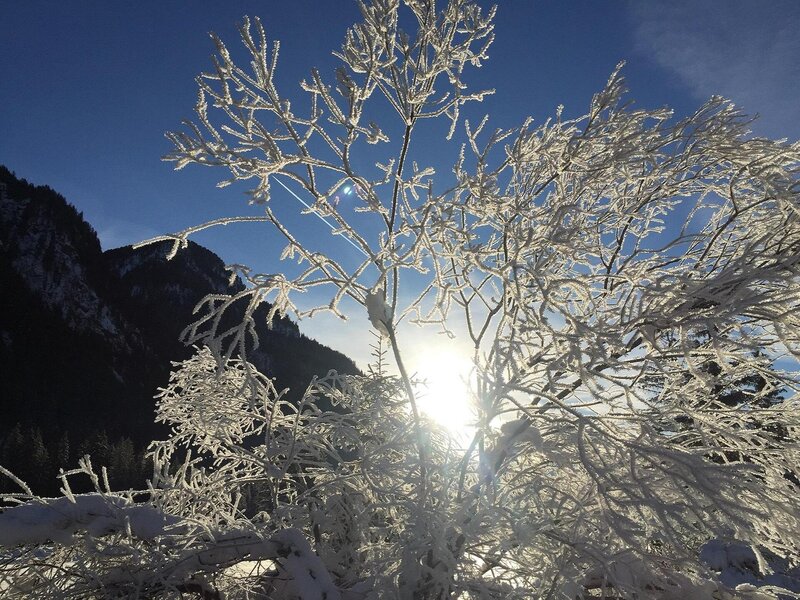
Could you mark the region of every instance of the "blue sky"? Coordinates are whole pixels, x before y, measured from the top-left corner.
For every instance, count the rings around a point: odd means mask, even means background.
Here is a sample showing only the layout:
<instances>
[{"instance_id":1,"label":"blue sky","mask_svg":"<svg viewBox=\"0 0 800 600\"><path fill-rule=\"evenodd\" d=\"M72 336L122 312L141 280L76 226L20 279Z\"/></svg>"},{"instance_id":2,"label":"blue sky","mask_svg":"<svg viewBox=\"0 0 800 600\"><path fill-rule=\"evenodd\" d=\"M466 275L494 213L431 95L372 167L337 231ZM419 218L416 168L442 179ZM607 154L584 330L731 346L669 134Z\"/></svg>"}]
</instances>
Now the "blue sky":
<instances>
[{"instance_id":1,"label":"blue sky","mask_svg":"<svg viewBox=\"0 0 800 600\"><path fill-rule=\"evenodd\" d=\"M234 48L239 44L235 26L243 15L262 16L269 36L282 40L279 86L289 95L314 64L329 73L336 62L329 53L340 45L345 29L359 18L356 4L348 0L270 0L113 2L93 0L32 0L4 3L0 27L0 162L31 182L51 185L79 208L98 231L106 249L215 218L247 212L242 188L215 189L225 173L196 167L177 172L159 158L171 149L163 132L178 129L182 119L191 118L196 94L193 77L208 67L213 48L207 34L214 30ZM636 105L650 107L672 106L678 114L689 112L712 94L728 96L750 113L762 114L755 133L797 140L800 132L800 1L682 0L641 2L500 0L491 60L468 79L480 87L495 87L498 93L481 106L499 127L520 124L528 114L543 121L562 103L568 116L583 114L593 93L599 90L618 61L628 61L624 73ZM263 226L251 225L196 237L229 262L249 263L269 272L280 270L276 253L281 246ZM349 331L325 320L304 330L362 360L366 356L362 337L355 341ZM422 136L412 150L424 157L455 155L456 147ZM309 216L297 225L315 237L326 230ZM447 171L452 161L448 158L438 168Z\"/></svg>"}]
</instances>

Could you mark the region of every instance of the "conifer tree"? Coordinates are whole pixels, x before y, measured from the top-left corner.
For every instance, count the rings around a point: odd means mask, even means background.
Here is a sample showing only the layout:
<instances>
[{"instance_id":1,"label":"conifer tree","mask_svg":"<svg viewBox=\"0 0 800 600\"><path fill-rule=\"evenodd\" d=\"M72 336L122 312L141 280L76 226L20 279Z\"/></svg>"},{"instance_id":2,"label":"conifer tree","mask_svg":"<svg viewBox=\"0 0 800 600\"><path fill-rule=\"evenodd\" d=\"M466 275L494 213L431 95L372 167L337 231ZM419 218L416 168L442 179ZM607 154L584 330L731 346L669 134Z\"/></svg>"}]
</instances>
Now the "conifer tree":
<instances>
[{"instance_id":1,"label":"conifer tree","mask_svg":"<svg viewBox=\"0 0 800 600\"><path fill-rule=\"evenodd\" d=\"M64 431L58 439L54 453L55 459L55 467L66 470L73 465L72 464L70 449L70 443L68 431Z\"/></svg>"}]
</instances>

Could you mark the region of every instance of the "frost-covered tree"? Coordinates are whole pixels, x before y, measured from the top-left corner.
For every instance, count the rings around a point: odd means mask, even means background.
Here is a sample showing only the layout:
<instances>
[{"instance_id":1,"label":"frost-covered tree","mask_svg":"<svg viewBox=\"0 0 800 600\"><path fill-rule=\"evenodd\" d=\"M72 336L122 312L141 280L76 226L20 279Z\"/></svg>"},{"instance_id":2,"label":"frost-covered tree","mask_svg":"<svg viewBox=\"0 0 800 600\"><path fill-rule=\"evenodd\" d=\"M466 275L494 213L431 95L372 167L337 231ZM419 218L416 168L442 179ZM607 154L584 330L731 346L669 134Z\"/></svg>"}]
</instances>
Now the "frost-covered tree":
<instances>
[{"instance_id":1,"label":"frost-covered tree","mask_svg":"<svg viewBox=\"0 0 800 600\"><path fill-rule=\"evenodd\" d=\"M464 73L484 63L493 35L492 14L465 0L449 0L440 12L433 0L379 0L361 5L362 21L349 30L338 56L342 63L331 83L315 70L303 84L310 108L301 111L275 84L278 45L269 42L260 20L245 21L240 32L251 62L240 67L220 39L212 71L199 77L197 121L171 136L177 168L197 164L226 168L232 181L252 181L251 197L264 216L220 220L166 237L179 248L203 226L261 219L287 240L283 257L303 266L296 275L260 274L236 265L248 288L236 295L207 297L185 339L201 349L178 367L159 398L158 419L170 425L173 435L150 446L156 472L146 493L112 493L87 460L63 478L65 498L29 500L0 514L0 587L11 597L40 597L369 598L767 598L789 593L792 579L771 570L795 566L800 558L798 490L787 475L798 462L798 359L800 355L800 145L750 136L747 118L727 101L714 97L687 118L676 120L668 110L639 110L626 102L619 69L593 99L585 116L499 130L459 119L462 108L491 92L468 90ZM345 301L362 307L349 317L357 328L371 322L381 338L375 369L365 377L344 377L332 372L312 381L299 404L291 402L245 359L255 342L251 320L232 324L225 314L238 302L253 310L265 298L276 312L311 316L324 310L346 318ZM468 384L477 419L472 440L462 445L420 412L418 387L404 363L408 335L435 335L439 330L468 339L474 368ZM325 218L362 259L308 248L273 208L275 182L308 198L308 212ZM414 133L432 119L449 120L449 136L464 139L449 178L414 160ZM748 379L760 382L747 403L720 403L720 392ZM81 473L95 479L97 494L72 495L68 479ZM355 215L338 210L336 194L346 184L361 202ZM300 309L296 293L328 291L320 306ZM770 431L785 432L778 445Z\"/></svg>"}]
</instances>

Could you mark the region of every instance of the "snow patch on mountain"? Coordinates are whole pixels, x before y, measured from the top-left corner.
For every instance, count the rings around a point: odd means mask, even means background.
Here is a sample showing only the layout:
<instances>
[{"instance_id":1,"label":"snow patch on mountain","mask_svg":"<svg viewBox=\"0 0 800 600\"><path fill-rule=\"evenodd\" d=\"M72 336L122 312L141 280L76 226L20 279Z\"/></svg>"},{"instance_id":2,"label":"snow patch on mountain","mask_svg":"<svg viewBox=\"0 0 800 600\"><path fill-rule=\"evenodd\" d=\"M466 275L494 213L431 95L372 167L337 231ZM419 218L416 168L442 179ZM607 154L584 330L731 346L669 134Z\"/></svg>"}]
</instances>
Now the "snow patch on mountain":
<instances>
[{"instance_id":1,"label":"snow patch on mountain","mask_svg":"<svg viewBox=\"0 0 800 600\"><path fill-rule=\"evenodd\" d=\"M36 294L47 307L60 315L71 328L79 332L89 331L106 336L116 336L124 326L121 316L115 314L99 296L90 281L90 277L81 249L76 246L76 237L69 232L55 227L52 207L26 199L15 199L5 193L0 201L0 221L2 225L2 241L12 266L22 279L30 291Z\"/></svg>"}]
</instances>

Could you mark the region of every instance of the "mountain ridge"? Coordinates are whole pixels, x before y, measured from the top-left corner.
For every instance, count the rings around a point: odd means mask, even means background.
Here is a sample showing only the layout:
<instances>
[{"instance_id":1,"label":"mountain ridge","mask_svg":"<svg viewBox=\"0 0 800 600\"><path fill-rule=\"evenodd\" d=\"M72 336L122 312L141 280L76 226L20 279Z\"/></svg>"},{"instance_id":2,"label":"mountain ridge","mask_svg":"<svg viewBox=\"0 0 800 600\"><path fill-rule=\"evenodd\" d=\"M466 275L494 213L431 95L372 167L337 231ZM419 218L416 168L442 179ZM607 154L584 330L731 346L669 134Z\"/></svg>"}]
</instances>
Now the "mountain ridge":
<instances>
[{"instance_id":1,"label":"mountain ridge","mask_svg":"<svg viewBox=\"0 0 800 600\"><path fill-rule=\"evenodd\" d=\"M35 441L39 431L46 448L52 477L56 454L75 460L81 450L125 439L139 456L149 442L165 432L154 421L154 393L167 383L172 362L188 359L193 350L179 341L180 332L192 321L194 308L207 294L233 294L246 288L239 278L231 279L222 260L212 251L193 242L167 262L168 241L135 249L129 246L103 251L95 230L66 199L48 186L35 186L0 165L0 366L0 464L13 470L24 452L14 446ZM267 324L268 303L263 303L254 314L260 347L248 357L260 371L274 378L279 389L290 388L289 398L298 398L313 375L324 375L330 369L353 374L360 373L351 359L302 334L295 323L283 316ZM67 436L72 448L67 452L56 442ZM36 473L36 465L23 465L23 469ZM231 319L241 316L234 305Z\"/></svg>"}]
</instances>

